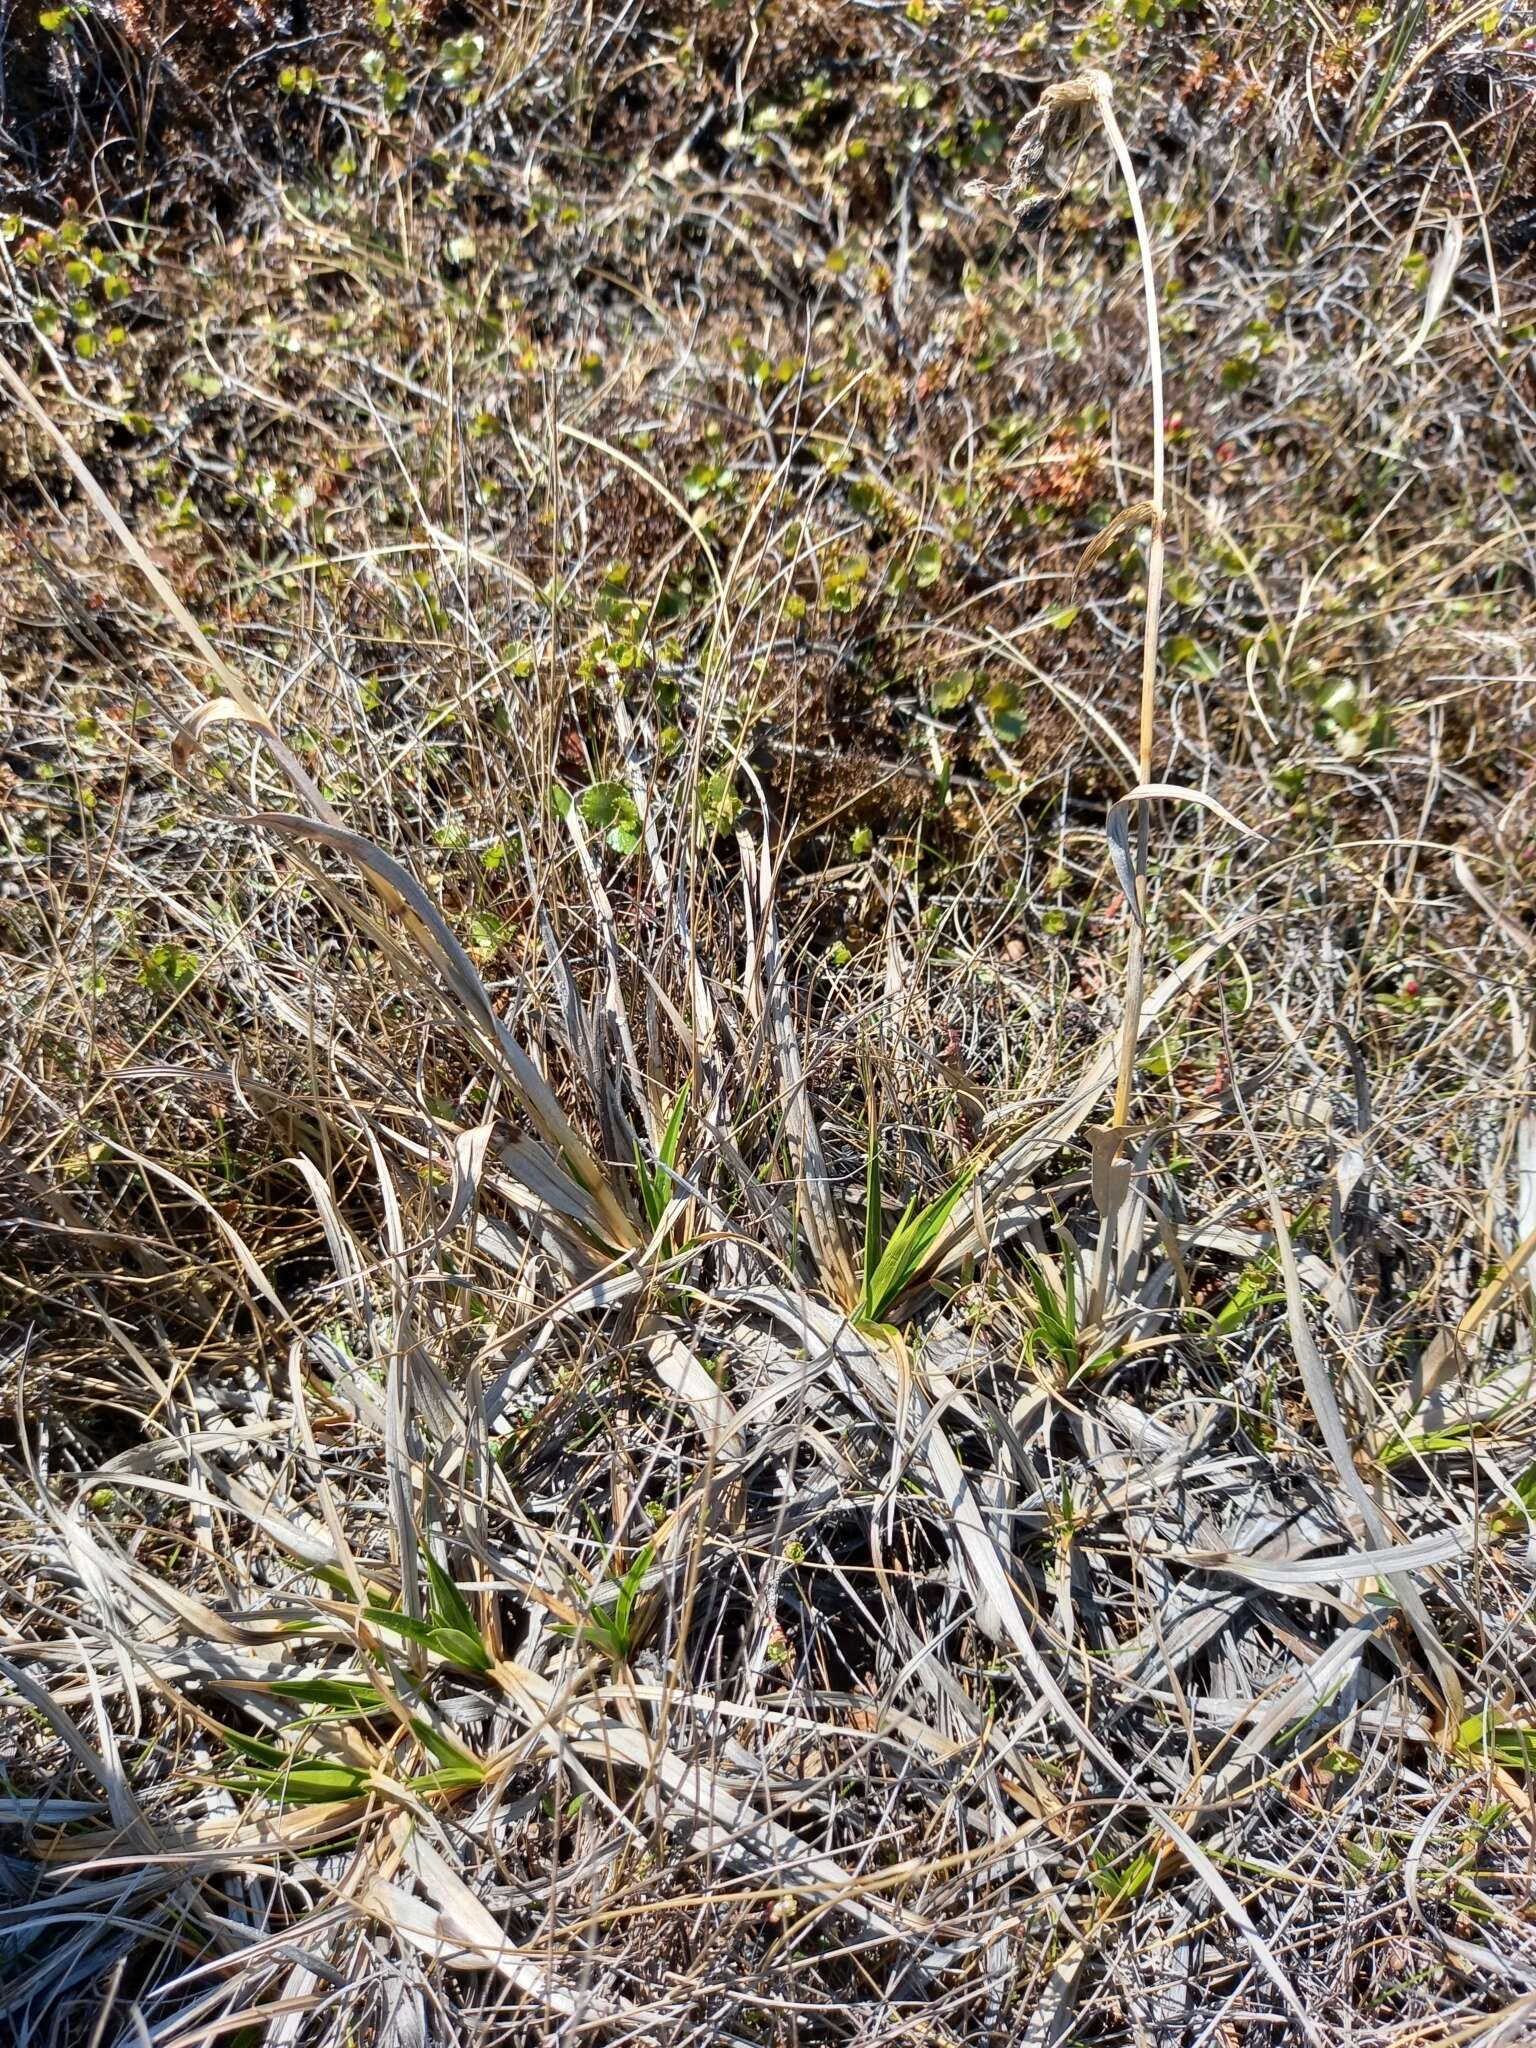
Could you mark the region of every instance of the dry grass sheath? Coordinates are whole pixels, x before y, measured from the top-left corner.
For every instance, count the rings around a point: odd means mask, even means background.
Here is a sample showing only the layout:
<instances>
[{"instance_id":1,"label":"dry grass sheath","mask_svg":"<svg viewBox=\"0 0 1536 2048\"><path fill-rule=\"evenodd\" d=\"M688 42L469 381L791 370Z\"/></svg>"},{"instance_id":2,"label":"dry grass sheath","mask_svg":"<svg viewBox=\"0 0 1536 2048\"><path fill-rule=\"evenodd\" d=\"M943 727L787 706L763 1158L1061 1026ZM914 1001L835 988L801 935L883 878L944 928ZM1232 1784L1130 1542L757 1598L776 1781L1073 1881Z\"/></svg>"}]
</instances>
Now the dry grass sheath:
<instances>
[{"instance_id":1,"label":"dry grass sheath","mask_svg":"<svg viewBox=\"0 0 1536 2048\"><path fill-rule=\"evenodd\" d=\"M510 2044L1507 2048L1534 2033L1536 1024L1536 703L1529 657L1536 467L1521 352L1535 328L1530 52L1487 10L1165 9L826 5L196 10L166 39L142 9L107 1L13 18L0 64L0 1544L0 2038L24 2048L496 2048Z\"/></svg>"}]
</instances>

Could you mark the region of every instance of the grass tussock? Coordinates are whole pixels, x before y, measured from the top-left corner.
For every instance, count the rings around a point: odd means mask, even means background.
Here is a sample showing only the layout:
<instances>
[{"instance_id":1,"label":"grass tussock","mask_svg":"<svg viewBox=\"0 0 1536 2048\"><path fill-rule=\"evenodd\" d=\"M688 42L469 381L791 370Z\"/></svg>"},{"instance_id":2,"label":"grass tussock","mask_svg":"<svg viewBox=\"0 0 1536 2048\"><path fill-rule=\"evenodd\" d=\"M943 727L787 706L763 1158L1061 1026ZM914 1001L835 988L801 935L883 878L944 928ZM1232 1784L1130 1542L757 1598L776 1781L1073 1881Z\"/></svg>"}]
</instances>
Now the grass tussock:
<instances>
[{"instance_id":1,"label":"grass tussock","mask_svg":"<svg viewBox=\"0 0 1536 2048\"><path fill-rule=\"evenodd\" d=\"M136 6L22 10L4 79L3 585L0 1591L0 2017L24 2048L345 2048L364 2043L1517 2043L1535 2029L1533 1615L1533 713L1529 46L1513 11L1089 8L743 5L409 10L193 15L167 40Z\"/></svg>"}]
</instances>

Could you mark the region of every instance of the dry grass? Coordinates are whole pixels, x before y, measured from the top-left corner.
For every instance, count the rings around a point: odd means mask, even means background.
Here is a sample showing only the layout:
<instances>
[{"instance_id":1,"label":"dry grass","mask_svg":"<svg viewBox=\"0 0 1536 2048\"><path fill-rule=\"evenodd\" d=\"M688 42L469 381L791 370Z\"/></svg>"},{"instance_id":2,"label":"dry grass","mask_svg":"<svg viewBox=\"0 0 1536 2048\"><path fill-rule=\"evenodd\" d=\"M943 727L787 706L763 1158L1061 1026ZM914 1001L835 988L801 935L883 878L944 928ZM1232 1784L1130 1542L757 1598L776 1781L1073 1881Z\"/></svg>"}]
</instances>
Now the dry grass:
<instances>
[{"instance_id":1,"label":"dry grass","mask_svg":"<svg viewBox=\"0 0 1536 2048\"><path fill-rule=\"evenodd\" d=\"M4 948L0 2016L24 2048L483 2043L1513 2044L1536 2036L1533 1301L1533 459L1520 25L1447 12L1081 10L1044 30L1006 9L679 5L617 15L536 7L303 36L251 17L222 97L191 29L155 75L135 12L75 18L15 127L4 272Z\"/></svg>"}]
</instances>

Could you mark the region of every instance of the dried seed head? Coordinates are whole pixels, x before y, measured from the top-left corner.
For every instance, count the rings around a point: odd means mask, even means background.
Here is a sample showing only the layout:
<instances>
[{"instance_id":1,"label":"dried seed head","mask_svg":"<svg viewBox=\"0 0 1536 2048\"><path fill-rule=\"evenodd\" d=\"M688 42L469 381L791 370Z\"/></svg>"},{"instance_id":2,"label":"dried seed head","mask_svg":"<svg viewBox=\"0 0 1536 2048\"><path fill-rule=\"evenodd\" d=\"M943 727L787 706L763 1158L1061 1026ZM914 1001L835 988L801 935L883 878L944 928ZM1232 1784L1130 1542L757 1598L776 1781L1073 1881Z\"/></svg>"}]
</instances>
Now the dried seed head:
<instances>
[{"instance_id":1,"label":"dried seed head","mask_svg":"<svg viewBox=\"0 0 1536 2048\"><path fill-rule=\"evenodd\" d=\"M1103 113L1112 106L1112 87L1108 76L1101 70L1089 69L1070 79L1059 81L1044 92L1038 104L1037 116L1045 126L1058 110L1071 107L1094 105Z\"/></svg>"},{"instance_id":2,"label":"dried seed head","mask_svg":"<svg viewBox=\"0 0 1536 2048\"><path fill-rule=\"evenodd\" d=\"M1161 523L1156 507L1148 500L1140 500L1123 507L1085 547L1077 565L1076 575L1080 578L1086 576L1101 562L1118 540L1128 532L1149 525L1156 533Z\"/></svg>"}]
</instances>

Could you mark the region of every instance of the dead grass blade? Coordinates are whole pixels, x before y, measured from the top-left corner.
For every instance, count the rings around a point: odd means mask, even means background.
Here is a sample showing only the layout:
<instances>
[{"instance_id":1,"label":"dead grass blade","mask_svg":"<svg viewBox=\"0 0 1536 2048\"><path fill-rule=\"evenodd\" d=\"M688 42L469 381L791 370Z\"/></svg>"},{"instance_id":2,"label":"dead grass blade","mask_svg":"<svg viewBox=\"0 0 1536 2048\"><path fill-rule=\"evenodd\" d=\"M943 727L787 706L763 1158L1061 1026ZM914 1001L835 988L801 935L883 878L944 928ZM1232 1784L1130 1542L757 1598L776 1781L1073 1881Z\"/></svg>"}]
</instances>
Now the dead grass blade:
<instances>
[{"instance_id":1,"label":"dead grass blade","mask_svg":"<svg viewBox=\"0 0 1536 2048\"><path fill-rule=\"evenodd\" d=\"M637 1230L609 1185L606 1174L564 1114L540 1072L501 1022L469 957L415 878L400 864L357 833L322 821L275 813L253 815L249 822L289 839L316 841L350 857L369 877L384 884L391 893L403 923L461 1004L477 1042L494 1055L513 1083L541 1135L560 1156L597 1207L614 1243L632 1247L638 1244Z\"/></svg>"}]
</instances>

